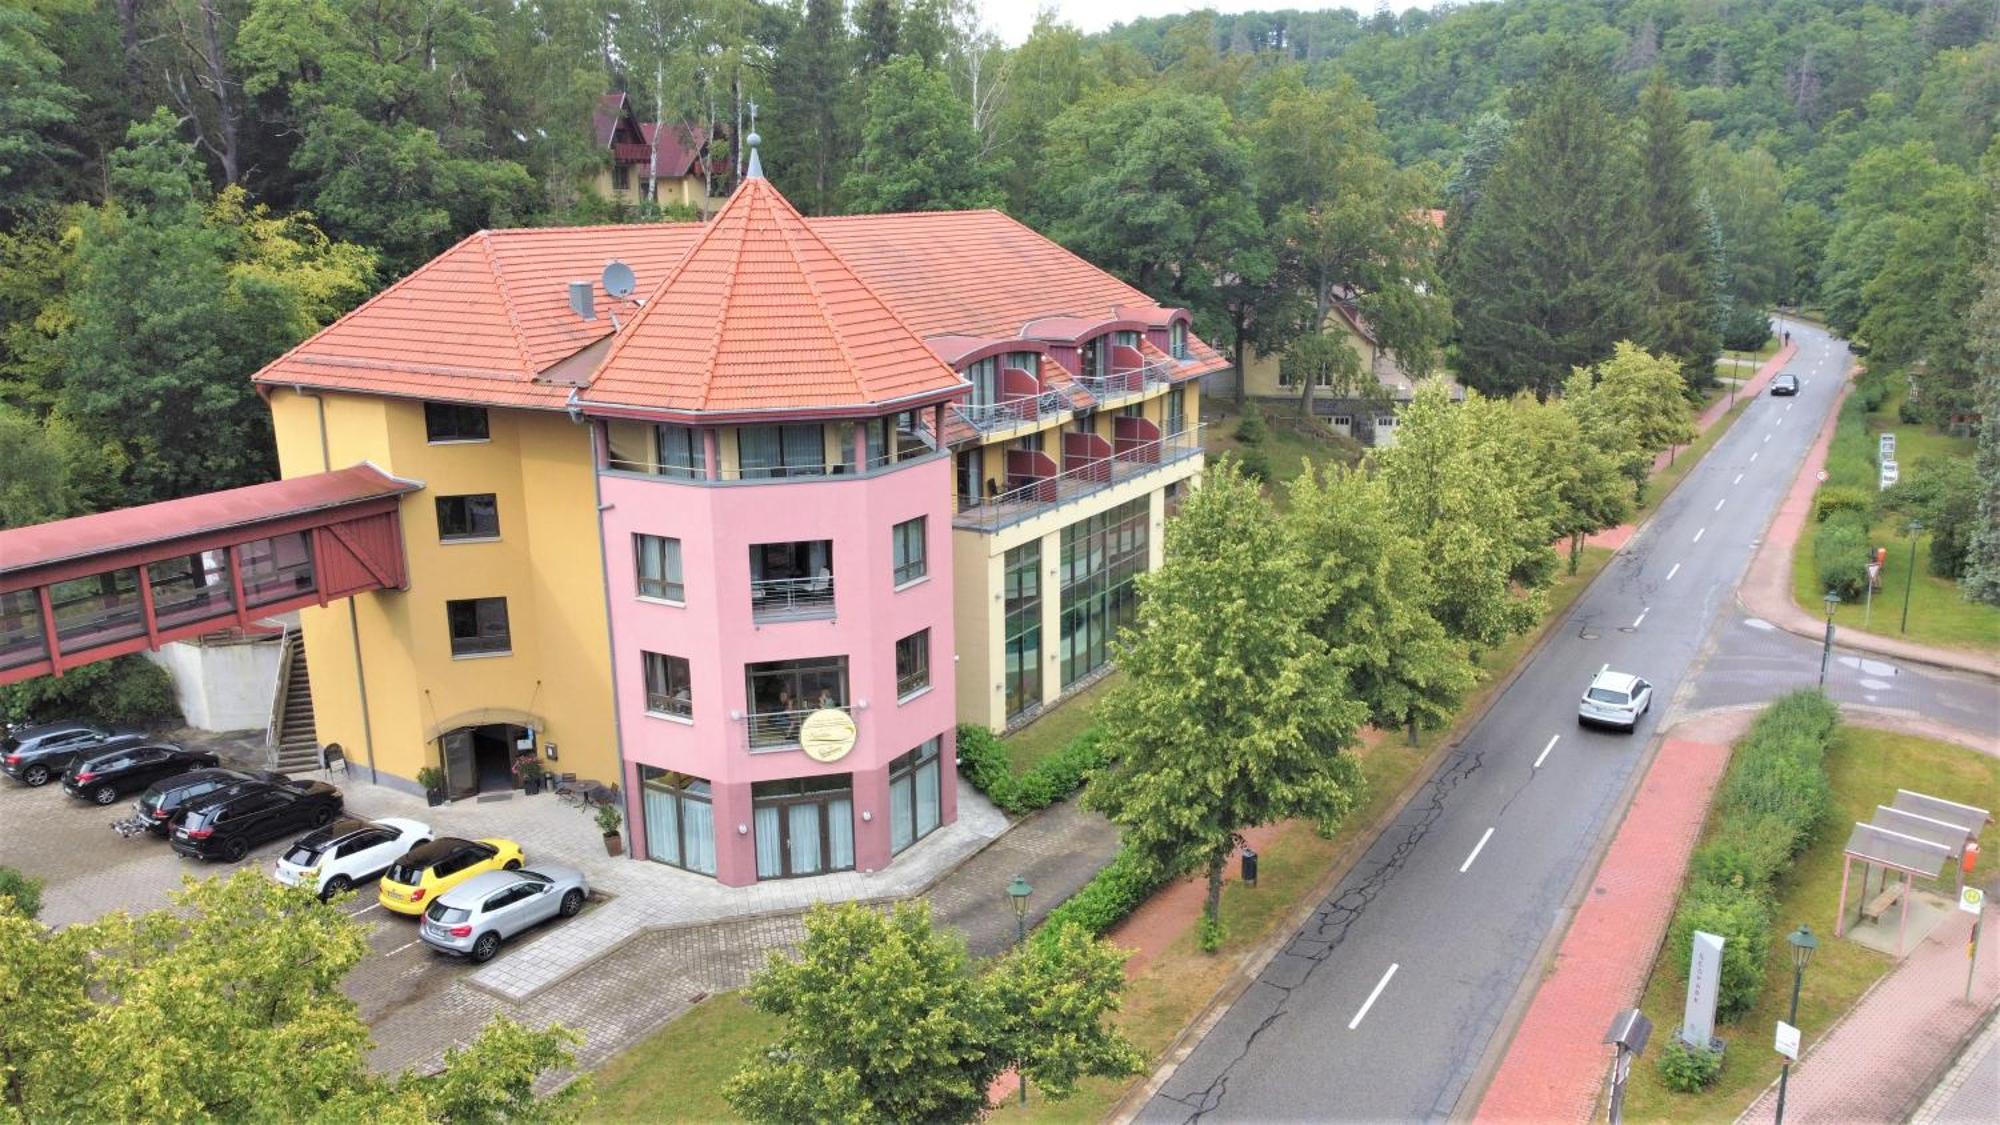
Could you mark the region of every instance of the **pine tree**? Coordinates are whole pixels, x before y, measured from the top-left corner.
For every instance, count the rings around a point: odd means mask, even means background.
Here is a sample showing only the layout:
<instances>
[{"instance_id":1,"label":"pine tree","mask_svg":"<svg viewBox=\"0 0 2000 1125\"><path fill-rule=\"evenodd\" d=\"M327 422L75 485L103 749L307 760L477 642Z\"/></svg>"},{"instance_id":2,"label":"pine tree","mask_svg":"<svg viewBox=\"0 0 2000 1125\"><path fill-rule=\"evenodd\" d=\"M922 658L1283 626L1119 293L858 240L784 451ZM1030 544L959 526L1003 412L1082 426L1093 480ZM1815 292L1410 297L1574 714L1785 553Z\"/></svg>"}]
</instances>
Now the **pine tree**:
<instances>
[{"instance_id":1,"label":"pine tree","mask_svg":"<svg viewBox=\"0 0 2000 1125\"><path fill-rule=\"evenodd\" d=\"M993 167L979 158L978 139L972 129L966 105L954 96L949 78L913 56L902 56L875 71L868 89L862 147L857 167L846 178L843 189L850 211L861 212L967 209L998 206L1003 196Z\"/></svg>"},{"instance_id":2,"label":"pine tree","mask_svg":"<svg viewBox=\"0 0 2000 1125\"><path fill-rule=\"evenodd\" d=\"M841 0L808 0L803 17L782 41L769 74L776 104L761 131L767 139L766 157L769 173L783 182L788 195L809 214L827 214L834 210L836 190L841 183L851 148L855 43L847 25Z\"/></svg>"},{"instance_id":3,"label":"pine tree","mask_svg":"<svg viewBox=\"0 0 2000 1125\"><path fill-rule=\"evenodd\" d=\"M1524 116L1485 185L1453 251L1450 290L1459 319L1459 369L1463 380L1489 393L1508 394L1524 389L1545 395L1558 387L1572 367L1589 365L1609 355L1616 341L1634 335L1641 317L1642 278L1637 268L1631 150L1621 121L1610 112L1600 72L1576 59L1563 59L1548 67Z\"/></svg>"},{"instance_id":4,"label":"pine tree","mask_svg":"<svg viewBox=\"0 0 2000 1125\"><path fill-rule=\"evenodd\" d=\"M1970 333L1978 407L1981 413L1975 459L1980 491L1977 517L1970 538L1961 590L1971 599L1991 605L2000 605L2000 211L1989 218L1986 259L1983 269L1983 292L1971 315Z\"/></svg>"},{"instance_id":5,"label":"pine tree","mask_svg":"<svg viewBox=\"0 0 2000 1125\"><path fill-rule=\"evenodd\" d=\"M1650 351L1677 357L1692 386L1713 384L1715 364L1721 350L1719 315L1721 292L1714 279L1716 249L1711 245L1712 215L1705 217L1694 179L1686 113L1665 75L1658 71L1640 98L1640 214L1643 224L1640 249L1645 273L1645 310L1639 341Z\"/></svg>"},{"instance_id":6,"label":"pine tree","mask_svg":"<svg viewBox=\"0 0 2000 1125\"><path fill-rule=\"evenodd\" d=\"M862 0L855 12L860 66L864 74L886 64L901 52L900 32L903 13L898 0Z\"/></svg>"}]
</instances>

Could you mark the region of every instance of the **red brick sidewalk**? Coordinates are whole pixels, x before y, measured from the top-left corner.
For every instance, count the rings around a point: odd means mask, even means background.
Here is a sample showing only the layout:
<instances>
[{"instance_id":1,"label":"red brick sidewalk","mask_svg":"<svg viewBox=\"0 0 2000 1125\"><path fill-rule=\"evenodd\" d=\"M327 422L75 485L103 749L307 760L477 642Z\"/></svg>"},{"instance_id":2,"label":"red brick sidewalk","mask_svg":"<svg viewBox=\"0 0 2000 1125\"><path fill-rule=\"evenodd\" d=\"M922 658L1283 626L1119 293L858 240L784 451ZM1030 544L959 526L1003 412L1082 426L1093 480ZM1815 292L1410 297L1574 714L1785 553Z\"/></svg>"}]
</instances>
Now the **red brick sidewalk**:
<instances>
[{"instance_id":1,"label":"red brick sidewalk","mask_svg":"<svg viewBox=\"0 0 2000 1125\"><path fill-rule=\"evenodd\" d=\"M1733 731L1705 725L1709 729L1678 728L1705 741L1668 736L1632 803L1586 897L1475 1115L1481 1121L1588 1122L1602 1086L1609 1058L1600 1040L1617 1012L1636 1005L1668 925L1684 870L1702 827L1712 793L1726 767ZM1739 715L1728 725L1742 727L1749 717Z\"/></svg>"}]
</instances>

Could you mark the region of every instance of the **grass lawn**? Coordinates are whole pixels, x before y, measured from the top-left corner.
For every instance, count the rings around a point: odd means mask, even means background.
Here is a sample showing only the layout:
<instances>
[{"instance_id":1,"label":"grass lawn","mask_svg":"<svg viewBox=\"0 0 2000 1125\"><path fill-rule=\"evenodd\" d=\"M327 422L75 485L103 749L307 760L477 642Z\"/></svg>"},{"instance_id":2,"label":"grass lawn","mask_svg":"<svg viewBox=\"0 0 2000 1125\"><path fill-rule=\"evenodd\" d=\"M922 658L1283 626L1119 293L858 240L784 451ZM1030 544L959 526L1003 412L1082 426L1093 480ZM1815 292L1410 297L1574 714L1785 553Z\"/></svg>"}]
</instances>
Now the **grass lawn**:
<instances>
[{"instance_id":1,"label":"grass lawn","mask_svg":"<svg viewBox=\"0 0 2000 1125\"><path fill-rule=\"evenodd\" d=\"M708 998L675 1021L615 1057L595 1075L597 1100L586 1116L595 1120L630 1122L703 1122L738 1119L721 1095L721 1088L744 1057L776 1036L780 1021L748 1007L739 993L731 992Z\"/></svg>"},{"instance_id":2,"label":"grass lawn","mask_svg":"<svg viewBox=\"0 0 2000 1125\"><path fill-rule=\"evenodd\" d=\"M1284 493L1281 486L1301 474L1304 459L1319 463L1333 461L1349 465L1357 464L1366 450L1361 444L1323 427L1312 428L1298 415L1296 407L1272 403L1258 404L1265 417L1267 436L1262 443L1271 467L1270 492L1282 503ZM1234 404L1220 398L1203 398L1203 416L1208 425L1204 433L1205 454L1212 459L1243 448L1235 436L1242 414Z\"/></svg>"},{"instance_id":3,"label":"grass lawn","mask_svg":"<svg viewBox=\"0 0 2000 1125\"><path fill-rule=\"evenodd\" d=\"M1004 736L1001 742L1017 774L1066 746L1091 725L1096 705L1122 677L1122 672L1114 669L1097 682L1019 730Z\"/></svg>"},{"instance_id":4,"label":"grass lawn","mask_svg":"<svg viewBox=\"0 0 2000 1125\"><path fill-rule=\"evenodd\" d=\"M1894 959L1831 935L1839 897L1843 848L1851 823L1871 818L1875 805L1891 800L1900 786L1958 802L1988 805L2000 787L2000 760L1946 743L1852 726L1839 730L1827 757L1835 808L1780 890L1764 986L1755 1007L1737 1022L1718 1026L1718 1034L1729 1043L1721 1076L1713 1087L1697 1095L1676 1095L1661 1085L1655 1060L1680 1023L1686 985L1665 955L1655 966L1641 1005L1655 1024L1654 1046L1632 1071L1624 1110L1630 1121L1728 1121L1738 1116L1778 1074L1779 1066L1769 1045L1773 1024L1787 1013L1792 965L1782 938L1801 922L1811 926L1822 942L1804 977L1798 1018L1809 1045L1878 978L1891 969ZM1989 825L1980 843L1988 857L2000 844L2000 831Z\"/></svg>"},{"instance_id":5,"label":"grass lawn","mask_svg":"<svg viewBox=\"0 0 2000 1125\"><path fill-rule=\"evenodd\" d=\"M1954 580L1931 575L1929 564L1930 536L1919 539L1912 582L1910 542L1902 515L1884 511L1870 528L1869 543L1888 549L1881 580L1871 608L1867 601L1837 607L1835 624L1924 643L1992 652L2000 649L2000 608L1971 602L1961 596ZM1886 397L1878 411L1861 416L1863 437L1851 432L1858 411L1844 411L1829 460L1829 485L1873 488L1873 455L1880 432L1897 434L1898 459L1906 477L1926 459L1972 458L1975 444L1969 439L1949 436L1922 425L1897 421L1904 390L1899 388ZM1813 558L1813 524L1808 524L1794 553L1793 582L1796 603L1816 616L1824 614L1824 593ZM1901 626L1906 584L1910 590L1907 632Z\"/></svg>"}]
</instances>

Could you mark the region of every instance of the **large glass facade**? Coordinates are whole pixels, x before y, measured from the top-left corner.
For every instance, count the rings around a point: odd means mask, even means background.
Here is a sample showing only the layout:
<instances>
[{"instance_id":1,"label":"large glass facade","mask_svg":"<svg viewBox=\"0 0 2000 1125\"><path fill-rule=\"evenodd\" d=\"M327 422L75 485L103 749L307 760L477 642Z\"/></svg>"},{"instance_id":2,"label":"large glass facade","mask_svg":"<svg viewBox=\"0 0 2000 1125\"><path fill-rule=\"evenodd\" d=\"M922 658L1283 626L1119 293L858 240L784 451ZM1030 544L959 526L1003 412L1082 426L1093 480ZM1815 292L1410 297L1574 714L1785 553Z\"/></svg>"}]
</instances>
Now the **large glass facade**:
<instances>
[{"instance_id":1,"label":"large glass facade","mask_svg":"<svg viewBox=\"0 0 2000 1125\"><path fill-rule=\"evenodd\" d=\"M1060 566L1061 602L1059 649L1065 690L1105 665L1110 659L1110 640L1117 630L1136 619L1137 601L1136 576L1146 570L1149 550L1149 498L1140 498L1063 528Z\"/></svg>"},{"instance_id":2,"label":"large glass facade","mask_svg":"<svg viewBox=\"0 0 2000 1125\"><path fill-rule=\"evenodd\" d=\"M824 427L815 423L741 427L737 431L740 474L745 479L774 478L823 475L827 472Z\"/></svg>"},{"instance_id":3,"label":"large glass facade","mask_svg":"<svg viewBox=\"0 0 2000 1125\"><path fill-rule=\"evenodd\" d=\"M1004 626L1005 702L1007 716L1011 719L1038 705L1042 700L1041 653L1042 630L1041 563L1040 540L1034 540L1006 552L1004 560L1005 577Z\"/></svg>"},{"instance_id":4,"label":"large glass facade","mask_svg":"<svg viewBox=\"0 0 2000 1125\"><path fill-rule=\"evenodd\" d=\"M941 738L934 737L912 751L893 760L890 765L891 853L899 853L937 828L941 822L940 761Z\"/></svg>"},{"instance_id":5,"label":"large glass facade","mask_svg":"<svg viewBox=\"0 0 2000 1125\"><path fill-rule=\"evenodd\" d=\"M714 822L710 785L707 780L642 766L642 804L649 857L654 861L713 876L716 862Z\"/></svg>"},{"instance_id":6,"label":"large glass facade","mask_svg":"<svg viewBox=\"0 0 2000 1125\"><path fill-rule=\"evenodd\" d=\"M854 840L851 774L838 774L819 777L754 783L752 797L757 871L759 879L796 877L854 868Z\"/></svg>"}]
</instances>

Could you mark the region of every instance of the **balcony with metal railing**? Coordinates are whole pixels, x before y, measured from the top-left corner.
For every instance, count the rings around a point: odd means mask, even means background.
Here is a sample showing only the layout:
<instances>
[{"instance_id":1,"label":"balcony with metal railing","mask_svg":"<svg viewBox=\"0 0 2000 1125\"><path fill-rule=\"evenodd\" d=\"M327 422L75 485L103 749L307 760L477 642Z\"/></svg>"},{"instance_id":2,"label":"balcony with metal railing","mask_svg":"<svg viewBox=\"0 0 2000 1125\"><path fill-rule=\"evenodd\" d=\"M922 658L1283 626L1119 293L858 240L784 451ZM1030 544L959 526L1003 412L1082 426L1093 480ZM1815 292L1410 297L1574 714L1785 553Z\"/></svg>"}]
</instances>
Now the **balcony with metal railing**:
<instances>
[{"instance_id":1,"label":"balcony with metal railing","mask_svg":"<svg viewBox=\"0 0 2000 1125\"><path fill-rule=\"evenodd\" d=\"M829 705L824 707L808 709L774 710L753 711L745 717L748 748L753 753L766 753L799 750L801 746L800 733L808 717L820 710L835 710L853 717L853 710L848 705Z\"/></svg>"},{"instance_id":2,"label":"balcony with metal railing","mask_svg":"<svg viewBox=\"0 0 2000 1125\"><path fill-rule=\"evenodd\" d=\"M983 435L1020 426L1032 425L1070 408L1059 391L1048 390L999 402L958 404L953 407L960 419Z\"/></svg>"},{"instance_id":3,"label":"balcony with metal railing","mask_svg":"<svg viewBox=\"0 0 2000 1125\"><path fill-rule=\"evenodd\" d=\"M1072 380L1090 394L1099 406L1166 386L1171 382L1174 364L1164 361L1154 361L1121 370L1116 370L1104 375L1073 375Z\"/></svg>"},{"instance_id":4,"label":"balcony with metal railing","mask_svg":"<svg viewBox=\"0 0 2000 1125\"><path fill-rule=\"evenodd\" d=\"M761 622L814 619L834 616L835 607L834 575L830 572L824 571L814 577L789 577L754 580L750 584L753 621Z\"/></svg>"},{"instance_id":5,"label":"balcony with metal railing","mask_svg":"<svg viewBox=\"0 0 2000 1125\"><path fill-rule=\"evenodd\" d=\"M1014 477L1008 489L958 512L954 519L954 528L993 532L1128 481L1161 471L1201 454L1204 424L1198 424L1152 441L1121 443L1114 454L1079 462L1072 457L1066 470L1032 478Z\"/></svg>"}]
</instances>

